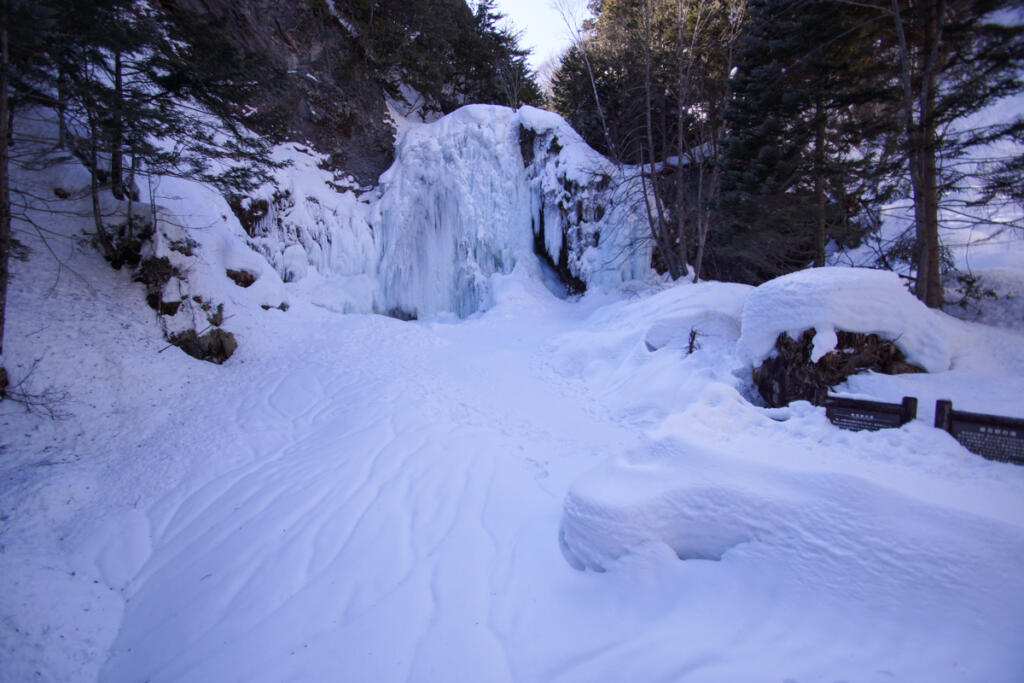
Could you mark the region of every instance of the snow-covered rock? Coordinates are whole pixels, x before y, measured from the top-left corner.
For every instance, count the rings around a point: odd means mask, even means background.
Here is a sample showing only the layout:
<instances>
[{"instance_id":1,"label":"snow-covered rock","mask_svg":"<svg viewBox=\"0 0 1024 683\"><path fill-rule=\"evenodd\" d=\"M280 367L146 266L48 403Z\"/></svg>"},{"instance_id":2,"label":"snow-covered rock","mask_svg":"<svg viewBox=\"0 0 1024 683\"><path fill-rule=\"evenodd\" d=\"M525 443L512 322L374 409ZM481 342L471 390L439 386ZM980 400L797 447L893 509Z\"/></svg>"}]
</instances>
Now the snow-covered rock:
<instances>
[{"instance_id":1,"label":"snow-covered rock","mask_svg":"<svg viewBox=\"0 0 1024 683\"><path fill-rule=\"evenodd\" d=\"M803 331L813 327L816 331L811 361L815 362L837 346L836 330L874 334L893 341L911 362L931 372L940 372L949 369L951 362L951 347L944 315L928 308L906 291L896 273L869 269L832 267L804 270L774 279L754 289L746 301L743 313L741 334L737 354L752 365L757 365L771 354L779 334L786 333L795 338Z\"/></svg>"},{"instance_id":2,"label":"snow-covered rock","mask_svg":"<svg viewBox=\"0 0 1024 683\"><path fill-rule=\"evenodd\" d=\"M368 222L369 202L357 194L358 185L325 169L326 157L292 142L274 148L274 161L287 165L276 172L274 179L236 207L248 232L250 246L266 258L284 281L301 281L311 268L325 277L346 278L369 275L375 272L376 256L372 230ZM356 305L353 309L368 312L373 307L371 298Z\"/></svg>"}]
</instances>

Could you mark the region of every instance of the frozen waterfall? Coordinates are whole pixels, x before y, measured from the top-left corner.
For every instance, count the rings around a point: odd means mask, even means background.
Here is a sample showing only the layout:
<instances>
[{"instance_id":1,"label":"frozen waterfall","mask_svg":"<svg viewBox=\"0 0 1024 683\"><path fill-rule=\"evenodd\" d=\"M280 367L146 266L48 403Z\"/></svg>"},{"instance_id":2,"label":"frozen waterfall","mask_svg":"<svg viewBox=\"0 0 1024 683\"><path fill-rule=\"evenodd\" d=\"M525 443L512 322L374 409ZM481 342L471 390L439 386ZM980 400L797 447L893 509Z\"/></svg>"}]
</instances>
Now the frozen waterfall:
<instances>
[{"instance_id":1,"label":"frozen waterfall","mask_svg":"<svg viewBox=\"0 0 1024 683\"><path fill-rule=\"evenodd\" d=\"M408 129L399 141L396 163L382 176L381 195L374 218L378 251L378 310L419 316L448 310L464 316L490 305L489 276L509 272L520 262L536 259L535 249L546 254L563 277L587 285L610 286L646 276L649 271L650 250L643 246L646 228L641 211L628 200L632 184L619 175L623 172L587 146L559 116L528 107L516 111L498 106L469 105L433 123Z\"/></svg>"},{"instance_id":2,"label":"frozen waterfall","mask_svg":"<svg viewBox=\"0 0 1024 683\"><path fill-rule=\"evenodd\" d=\"M400 317L421 317L449 311L464 317L491 305L490 276L510 272L520 265L539 273L538 257L546 259L573 291L592 286L609 287L649 276L651 257L640 187L628 169L617 167L589 147L558 115L528 107L517 110L489 105L469 105L432 123L404 126L396 145L396 159L371 198L330 203L321 190L314 205L319 220L295 226L286 212L277 217L280 250L303 248L313 269L344 287L355 281L376 283L345 294L346 310L370 310ZM275 256L264 240L261 249L276 266L293 260ZM358 245L356 252L341 254L333 245ZM293 201L299 200L305 190L291 186ZM295 276L296 267L281 275Z\"/></svg>"},{"instance_id":3,"label":"frozen waterfall","mask_svg":"<svg viewBox=\"0 0 1024 683\"><path fill-rule=\"evenodd\" d=\"M399 142L396 162L381 178L382 193L373 221L377 227L379 310L420 316L441 311L452 311L463 317L489 304L488 277L497 272L509 272L519 260L532 255L530 194L512 110L473 105L432 123L409 129Z\"/></svg>"}]
</instances>

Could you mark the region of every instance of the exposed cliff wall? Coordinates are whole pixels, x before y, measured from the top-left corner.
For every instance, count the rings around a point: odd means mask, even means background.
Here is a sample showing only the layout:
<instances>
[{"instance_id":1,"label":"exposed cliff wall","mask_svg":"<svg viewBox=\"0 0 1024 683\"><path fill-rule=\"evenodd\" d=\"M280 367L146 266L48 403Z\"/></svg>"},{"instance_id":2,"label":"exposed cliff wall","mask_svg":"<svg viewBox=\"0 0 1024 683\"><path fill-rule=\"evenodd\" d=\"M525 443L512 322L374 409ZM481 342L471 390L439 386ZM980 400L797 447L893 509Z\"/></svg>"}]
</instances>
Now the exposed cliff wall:
<instances>
[{"instance_id":1,"label":"exposed cliff wall","mask_svg":"<svg viewBox=\"0 0 1024 683\"><path fill-rule=\"evenodd\" d=\"M373 63L362 53L354 36L322 0L159 0L185 26L191 20L203 20L219 26L225 39L245 53L261 55L280 77L273 87L251 104L259 112L250 118L251 125L259 132L308 143L327 156L330 167L350 174L362 184L373 184L394 159L393 128L386 119L384 86L377 77Z\"/></svg>"}]
</instances>

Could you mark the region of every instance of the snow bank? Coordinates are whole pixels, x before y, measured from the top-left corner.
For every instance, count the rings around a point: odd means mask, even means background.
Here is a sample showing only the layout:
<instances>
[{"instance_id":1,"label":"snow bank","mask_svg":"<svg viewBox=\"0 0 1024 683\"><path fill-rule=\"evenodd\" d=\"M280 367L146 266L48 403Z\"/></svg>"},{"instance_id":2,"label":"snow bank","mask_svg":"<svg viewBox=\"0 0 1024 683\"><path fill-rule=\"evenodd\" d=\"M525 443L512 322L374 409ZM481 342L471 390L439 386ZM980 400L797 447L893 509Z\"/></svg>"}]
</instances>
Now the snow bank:
<instances>
[{"instance_id":1,"label":"snow bank","mask_svg":"<svg viewBox=\"0 0 1024 683\"><path fill-rule=\"evenodd\" d=\"M755 288L719 282L592 292L572 303L551 298L535 276L534 238L553 261L590 283L617 282L647 268L640 255L606 263L630 205L612 202L588 154L552 117L538 112L476 109L437 129L465 142L448 160L461 181L433 183L449 166L419 165L423 183L411 197L431 211L471 210L477 221L504 219L493 234L462 218L425 239L465 245L496 308L470 320L409 325L379 316L334 315L381 296L375 277L383 226L366 218L377 198L333 189L315 157L292 145L297 174L281 176L265 212L243 228L221 197L196 183L168 179L154 199L160 225L151 249L179 270L171 284L194 325L221 313L242 344L223 366L195 362L171 346L127 268L114 272L80 236L89 226L85 173L73 159L37 170L32 198L71 194L39 236L19 224L29 261L12 260L5 366L37 388L54 386L71 394L66 420L50 420L8 402L0 403L0 680L503 680L507 681L792 680L1017 681L1023 668L1021 559L1024 555L1024 469L972 456L924 416L898 431L843 433L807 402L765 411L742 398L749 373L736 349L791 326L886 327L920 354L929 348L925 321L956 342L956 372L900 376L858 375L846 388L887 401L918 395L923 412L941 396L977 412L1023 413L1024 353L1019 333L989 330L924 311L883 274L809 272ZM468 183L482 193L521 192L527 211L465 194L432 208L429 186L460 193ZM392 265L419 268L429 254L411 244ZM509 275L485 275L486 254L517 262ZM247 287L227 277L226 270L247 270L255 281ZM873 308L883 299L899 313L896 323ZM500 151L483 143L500 132ZM40 238L54 233L54 256ZM266 247L267 261L246 244Z\"/></svg>"},{"instance_id":2,"label":"snow bank","mask_svg":"<svg viewBox=\"0 0 1024 683\"><path fill-rule=\"evenodd\" d=\"M794 337L810 327L816 330L812 360L816 361L836 347L836 330L879 335L896 343L910 362L922 366L931 373L949 370L951 362L950 340L942 314L932 311L906 291L895 273L870 269L833 267L804 270L772 280L758 287L749 295L743 311L741 335L737 351L740 357L755 366L771 354L778 334L787 333Z\"/></svg>"},{"instance_id":3,"label":"snow bank","mask_svg":"<svg viewBox=\"0 0 1024 683\"><path fill-rule=\"evenodd\" d=\"M763 516L766 500L772 497L762 490L757 496L740 486L727 487L711 482L699 473L686 477L683 470L647 453L634 453L591 471L576 481L566 496L559 539L564 556L574 568L605 571L624 555L650 542L664 543L681 559L720 560L728 550L755 539L763 523L751 514L760 508L758 516ZM702 449L678 454L682 460L712 461L713 456Z\"/></svg>"},{"instance_id":4,"label":"snow bank","mask_svg":"<svg viewBox=\"0 0 1024 683\"><path fill-rule=\"evenodd\" d=\"M607 301L578 329L559 335L548 342L552 366L559 375L586 384L588 394L600 397L639 423L656 423L666 410L678 410L689 404L708 380L739 386L750 372L740 372L734 352L745 298L753 288L747 285L728 283L692 283L681 281L655 292L641 292L638 298ZM600 296L587 296L580 304L585 305Z\"/></svg>"},{"instance_id":5,"label":"snow bank","mask_svg":"<svg viewBox=\"0 0 1024 683\"><path fill-rule=\"evenodd\" d=\"M1011 643L1018 633L1024 592L1017 586L1007 561L1024 551L1024 531L1007 515L994 519L966 515L939 504L913 499L911 478L883 487L847 473L790 471L739 459L695 441L666 441L609 462L578 479L564 501L560 540L564 556L575 568L618 574L658 547L670 550L690 571L735 577L737 584L714 599L724 609L740 597L737 606L751 616L752 585L762 584L769 595L788 595L774 618L802 623L808 614L826 612L833 627L864 618L865 634L881 627L900 641L911 634L924 634L957 649L962 636L950 638L931 629L933 623L948 621L985 630L1001 644L983 658L986 671L955 676L934 660L927 665L932 675L908 676L909 680L1009 680L1020 661ZM879 656L890 668L899 657L897 648ZM838 663L826 659L815 666L833 672ZM707 613L709 628L720 622L721 612ZM977 621L973 611L980 605L987 617ZM1014 635L1003 635L998 629L1009 628ZM867 617L852 616L863 609Z\"/></svg>"}]
</instances>

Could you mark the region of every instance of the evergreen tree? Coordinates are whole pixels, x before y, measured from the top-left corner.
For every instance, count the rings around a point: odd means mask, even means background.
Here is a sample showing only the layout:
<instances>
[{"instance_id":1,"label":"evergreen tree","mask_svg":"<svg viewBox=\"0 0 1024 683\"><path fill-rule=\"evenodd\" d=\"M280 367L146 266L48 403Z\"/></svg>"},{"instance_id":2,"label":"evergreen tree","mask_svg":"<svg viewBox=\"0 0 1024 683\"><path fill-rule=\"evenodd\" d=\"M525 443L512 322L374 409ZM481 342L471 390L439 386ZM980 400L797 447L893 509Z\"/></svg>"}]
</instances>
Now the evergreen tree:
<instances>
[{"instance_id":1,"label":"evergreen tree","mask_svg":"<svg viewBox=\"0 0 1024 683\"><path fill-rule=\"evenodd\" d=\"M479 0L474 15L474 40L470 42L464 58L468 68L464 87L466 96L470 101L485 102L499 102L515 108L523 104L540 105L544 99L526 61L530 51L519 48L519 36L503 26L505 16L497 10L496 0Z\"/></svg>"},{"instance_id":2,"label":"evergreen tree","mask_svg":"<svg viewBox=\"0 0 1024 683\"><path fill-rule=\"evenodd\" d=\"M250 75L236 71L231 59L200 73L202 63L194 59L185 45L173 37L169 20L159 8L130 0L40 0L21 5L33 22L31 30L21 31L11 40L10 92L16 107L48 107L56 113L59 123L58 144L72 152L90 169L90 191L96 242L113 265L120 268L124 256L101 211L100 193L108 188L117 199L127 200L126 227L129 239L134 239L132 203L138 200L137 177L175 174L212 182L226 192L248 189L264 180L273 164L269 161L268 143L239 129L229 101L245 103L237 97L244 88L228 88L227 83L253 81ZM21 153L19 163L37 161L24 155L39 152L38 144Z\"/></svg>"},{"instance_id":3,"label":"evergreen tree","mask_svg":"<svg viewBox=\"0 0 1024 683\"><path fill-rule=\"evenodd\" d=\"M611 60L601 50L574 44L566 51L552 77L552 107L595 149L608 157L619 158L615 148L630 138L625 121L629 118L622 115L625 101L635 102L635 83L625 86L620 83ZM609 117L602 117L602 108L607 108ZM620 141L617 146L612 140ZM628 150L632 145L625 144Z\"/></svg>"},{"instance_id":4,"label":"evergreen tree","mask_svg":"<svg viewBox=\"0 0 1024 683\"><path fill-rule=\"evenodd\" d=\"M680 268L665 257L670 244L700 265L700 245L711 232L710 261L715 276L757 282L810 264L823 265L828 239L847 245L878 225L880 206L899 195L910 195L915 208L917 294L932 307L941 303L938 230L939 208L958 189L983 187L977 202L1020 202L1024 163L1023 156L983 162L970 161L970 149L1005 139L1024 139L1022 120L968 130L965 119L1003 97L1021 91L1022 27L1002 25L1018 2L1003 0L751 0L734 78L724 78L734 65L729 26L744 6L720 0L602 0L589 3L594 16L579 46L567 52L553 80L553 104L593 146L626 162L646 164L649 186L671 210L652 221L659 260L672 273ZM673 179L652 173L654 162L680 157ZM664 222L675 226L674 233L664 231Z\"/></svg>"},{"instance_id":5,"label":"evergreen tree","mask_svg":"<svg viewBox=\"0 0 1024 683\"><path fill-rule=\"evenodd\" d=\"M733 51L743 10L743 0L604 0L589 4L596 17L578 45L566 55L552 82L556 110L575 125L590 145L622 162L644 165L639 179L644 183L656 266L676 278L688 273L688 261L699 267L712 218L710 210L718 187L716 160L723 127L721 115L725 102L727 77L733 64Z\"/></svg>"},{"instance_id":6,"label":"evergreen tree","mask_svg":"<svg viewBox=\"0 0 1024 683\"><path fill-rule=\"evenodd\" d=\"M715 238L713 261L717 276L757 283L809 265L824 266L826 241L830 236L842 244L869 226L857 225L873 214L867 209L888 199L893 189L890 149L893 135L890 78L886 64L873 54L877 22L872 22L870 11L858 6L787 0L752 0L725 115L728 127L721 160L723 188L719 204L721 227Z\"/></svg>"},{"instance_id":7,"label":"evergreen tree","mask_svg":"<svg viewBox=\"0 0 1024 683\"><path fill-rule=\"evenodd\" d=\"M8 384L7 372L3 365L3 346L6 310L6 299L9 274L9 262L11 243L11 209L9 189L9 174L8 153L9 149L8 88L8 68L9 60L8 37L8 28L10 24L11 10L9 0L0 0L0 400L4 397Z\"/></svg>"},{"instance_id":8,"label":"evergreen tree","mask_svg":"<svg viewBox=\"0 0 1024 683\"><path fill-rule=\"evenodd\" d=\"M464 0L423 0L413 3L402 0L356 0L335 6L358 28L358 39L372 61L378 65L382 78L397 97L401 85L411 86L435 108L447 113L466 103L540 104L543 99L525 60L528 52L518 47L518 37L501 26L503 15L497 11L495 0L481 0L471 9Z\"/></svg>"}]
</instances>

